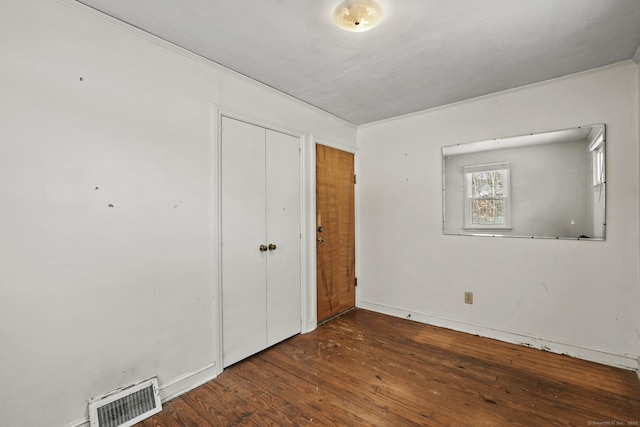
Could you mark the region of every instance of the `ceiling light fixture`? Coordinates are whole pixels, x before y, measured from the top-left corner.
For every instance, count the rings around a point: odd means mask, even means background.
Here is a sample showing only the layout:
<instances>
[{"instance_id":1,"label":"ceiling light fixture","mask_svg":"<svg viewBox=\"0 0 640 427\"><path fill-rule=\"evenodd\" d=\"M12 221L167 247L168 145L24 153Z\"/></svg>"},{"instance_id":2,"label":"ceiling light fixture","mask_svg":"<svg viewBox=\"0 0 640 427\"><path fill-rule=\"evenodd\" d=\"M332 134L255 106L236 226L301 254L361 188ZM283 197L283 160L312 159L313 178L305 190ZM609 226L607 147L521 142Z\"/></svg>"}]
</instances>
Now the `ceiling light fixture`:
<instances>
[{"instance_id":1,"label":"ceiling light fixture","mask_svg":"<svg viewBox=\"0 0 640 427\"><path fill-rule=\"evenodd\" d=\"M336 7L333 18L337 26L348 31L357 32L361 32L369 30L379 24L382 18L382 7L374 0L345 0Z\"/></svg>"}]
</instances>

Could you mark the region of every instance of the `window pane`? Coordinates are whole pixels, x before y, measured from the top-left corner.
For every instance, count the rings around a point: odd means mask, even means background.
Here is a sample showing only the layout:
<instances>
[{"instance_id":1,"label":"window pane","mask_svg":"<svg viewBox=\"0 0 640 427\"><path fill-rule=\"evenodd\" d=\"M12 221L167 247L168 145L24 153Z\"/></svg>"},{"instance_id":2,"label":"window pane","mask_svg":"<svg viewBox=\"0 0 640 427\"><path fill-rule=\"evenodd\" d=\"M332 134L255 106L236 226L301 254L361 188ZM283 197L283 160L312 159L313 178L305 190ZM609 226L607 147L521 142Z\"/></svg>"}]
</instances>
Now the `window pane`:
<instances>
[{"instance_id":1,"label":"window pane","mask_svg":"<svg viewBox=\"0 0 640 427\"><path fill-rule=\"evenodd\" d=\"M476 172L472 173L472 189L471 198L500 198L505 197L504 186L504 178L505 170L496 170L494 171Z\"/></svg>"},{"instance_id":2,"label":"window pane","mask_svg":"<svg viewBox=\"0 0 640 427\"><path fill-rule=\"evenodd\" d=\"M465 212L464 219L464 227L471 229L505 229L510 227L510 205L509 174L510 170L508 161L498 163L463 166L465 181L464 180L466 198L464 208Z\"/></svg>"},{"instance_id":3,"label":"window pane","mask_svg":"<svg viewBox=\"0 0 640 427\"><path fill-rule=\"evenodd\" d=\"M504 199L474 199L472 202L472 223L482 225L501 224L505 224L505 204Z\"/></svg>"}]
</instances>

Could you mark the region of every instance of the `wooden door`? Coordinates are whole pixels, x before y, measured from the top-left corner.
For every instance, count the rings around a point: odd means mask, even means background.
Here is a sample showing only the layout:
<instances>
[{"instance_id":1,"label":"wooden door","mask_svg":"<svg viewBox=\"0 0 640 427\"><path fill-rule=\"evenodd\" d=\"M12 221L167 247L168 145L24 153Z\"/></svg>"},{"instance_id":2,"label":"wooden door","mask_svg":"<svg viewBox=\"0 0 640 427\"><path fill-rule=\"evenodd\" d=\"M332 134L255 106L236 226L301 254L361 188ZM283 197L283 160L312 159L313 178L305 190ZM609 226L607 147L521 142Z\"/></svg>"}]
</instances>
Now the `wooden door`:
<instances>
[{"instance_id":1,"label":"wooden door","mask_svg":"<svg viewBox=\"0 0 640 427\"><path fill-rule=\"evenodd\" d=\"M222 168L221 202L222 224L222 285L223 331L223 366L228 366L248 356L266 348L266 331L264 327L266 316L266 262L268 254L259 250L259 246L267 244L265 234L266 201L265 184L265 129L239 121L223 117L222 122L223 131L221 160Z\"/></svg>"},{"instance_id":2,"label":"wooden door","mask_svg":"<svg viewBox=\"0 0 640 427\"><path fill-rule=\"evenodd\" d=\"M317 321L321 322L355 306L355 224L354 201L354 154L316 144L316 173L317 245Z\"/></svg>"}]
</instances>

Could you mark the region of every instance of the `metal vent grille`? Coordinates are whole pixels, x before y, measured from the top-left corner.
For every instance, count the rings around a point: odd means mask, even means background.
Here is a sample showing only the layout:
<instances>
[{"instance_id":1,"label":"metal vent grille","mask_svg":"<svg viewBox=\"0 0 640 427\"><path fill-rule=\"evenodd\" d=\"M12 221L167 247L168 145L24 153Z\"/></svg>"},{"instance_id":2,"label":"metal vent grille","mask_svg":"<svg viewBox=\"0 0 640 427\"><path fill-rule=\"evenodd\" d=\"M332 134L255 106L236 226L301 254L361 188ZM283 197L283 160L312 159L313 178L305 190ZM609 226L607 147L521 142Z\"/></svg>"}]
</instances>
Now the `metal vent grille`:
<instances>
[{"instance_id":1,"label":"metal vent grille","mask_svg":"<svg viewBox=\"0 0 640 427\"><path fill-rule=\"evenodd\" d=\"M123 389L119 389L97 399L93 399L89 404L91 427L129 427L156 413L160 412L161 406L158 392L157 379L152 378Z\"/></svg>"},{"instance_id":2,"label":"metal vent grille","mask_svg":"<svg viewBox=\"0 0 640 427\"><path fill-rule=\"evenodd\" d=\"M149 386L139 391L108 404L102 407L98 408L97 412L98 418L98 423L100 427L118 427L148 411L155 409L155 401L153 393L153 386Z\"/></svg>"}]
</instances>

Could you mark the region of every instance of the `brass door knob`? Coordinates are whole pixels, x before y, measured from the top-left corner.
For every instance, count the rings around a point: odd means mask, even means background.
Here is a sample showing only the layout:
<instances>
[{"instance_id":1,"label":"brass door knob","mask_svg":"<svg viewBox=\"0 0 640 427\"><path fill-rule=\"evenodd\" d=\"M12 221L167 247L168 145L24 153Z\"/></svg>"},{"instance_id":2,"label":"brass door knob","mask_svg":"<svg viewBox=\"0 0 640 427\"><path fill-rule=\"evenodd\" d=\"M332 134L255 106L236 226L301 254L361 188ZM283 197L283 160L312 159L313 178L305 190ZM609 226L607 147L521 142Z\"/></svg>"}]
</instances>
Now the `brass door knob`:
<instances>
[{"instance_id":1,"label":"brass door knob","mask_svg":"<svg viewBox=\"0 0 640 427\"><path fill-rule=\"evenodd\" d=\"M260 245L259 250L262 252L268 251L266 250L268 249L266 245Z\"/></svg>"},{"instance_id":2,"label":"brass door knob","mask_svg":"<svg viewBox=\"0 0 640 427\"><path fill-rule=\"evenodd\" d=\"M271 243L271 244L268 245L268 249L271 251L277 250L275 249L277 248L276 245Z\"/></svg>"},{"instance_id":3,"label":"brass door knob","mask_svg":"<svg viewBox=\"0 0 640 427\"><path fill-rule=\"evenodd\" d=\"M322 243L326 240L322 237L318 237L317 239L318 243Z\"/></svg>"}]
</instances>

